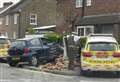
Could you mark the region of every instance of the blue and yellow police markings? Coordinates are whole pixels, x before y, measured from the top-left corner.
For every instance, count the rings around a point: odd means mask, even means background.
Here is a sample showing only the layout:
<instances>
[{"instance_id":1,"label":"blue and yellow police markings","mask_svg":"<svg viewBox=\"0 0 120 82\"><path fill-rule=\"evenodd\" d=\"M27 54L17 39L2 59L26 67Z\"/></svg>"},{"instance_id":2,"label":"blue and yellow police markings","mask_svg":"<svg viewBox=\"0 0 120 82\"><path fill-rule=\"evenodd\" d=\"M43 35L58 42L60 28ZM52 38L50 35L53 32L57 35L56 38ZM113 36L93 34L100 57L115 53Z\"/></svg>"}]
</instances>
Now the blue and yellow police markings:
<instances>
[{"instance_id":1,"label":"blue and yellow police markings","mask_svg":"<svg viewBox=\"0 0 120 82\"><path fill-rule=\"evenodd\" d=\"M83 61L86 62L90 63L94 65L95 64L114 64L119 62L119 59L112 59L111 61L107 60L94 60L90 58L83 58Z\"/></svg>"},{"instance_id":2,"label":"blue and yellow police markings","mask_svg":"<svg viewBox=\"0 0 120 82\"><path fill-rule=\"evenodd\" d=\"M99 51L89 51L89 53L93 56L89 57L83 57L82 63L83 62L87 62L93 64L114 64L120 62L120 58L116 58L112 57L112 56L114 52L112 51L100 52L102 51L97 52ZM87 52L86 50L85 52ZM82 55L83 55L83 54L82 53ZM94 59L94 57L95 57L95 58ZM108 59L109 59L109 60L108 61Z\"/></svg>"},{"instance_id":3,"label":"blue and yellow police markings","mask_svg":"<svg viewBox=\"0 0 120 82\"><path fill-rule=\"evenodd\" d=\"M6 57L7 56L7 52L8 48L2 48L4 49L0 49L0 57Z\"/></svg>"}]
</instances>

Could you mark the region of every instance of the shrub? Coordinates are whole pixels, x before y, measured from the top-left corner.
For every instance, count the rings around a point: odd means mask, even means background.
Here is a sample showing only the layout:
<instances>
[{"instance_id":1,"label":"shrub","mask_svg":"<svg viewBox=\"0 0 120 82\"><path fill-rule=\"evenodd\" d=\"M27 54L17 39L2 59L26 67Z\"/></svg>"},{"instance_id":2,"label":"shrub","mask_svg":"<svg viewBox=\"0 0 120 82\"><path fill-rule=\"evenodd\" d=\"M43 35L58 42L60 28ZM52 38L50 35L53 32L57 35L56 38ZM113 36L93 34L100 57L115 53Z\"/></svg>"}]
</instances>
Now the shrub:
<instances>
[{"instance_id":1,"label":"shrub","mask_svg":"<svg viewBox=\"0 0 120 82\"><path fill-rule=\"evenodd\" d=\"M29 25L26 30L26 33L29 34L34 34L35 32L34 28L33 30L34 27L30 25Z\"/></svg>"},{"instance_id":2,"label":"shrub","mask_svg":"<svg viewBox=\"0 0 120 82\"><path fill-rule=\"evenodd\" d=\"M81 37L80 40L81 47L84 48L87 40L87 37Z\"/></svg>"},{"instance_id":3,"label":"shrub","mask_svg":"<svg viewBox=\"0 0 120 82\"><path fill-rule=\"evenodd\" d=\"M62 36L56 33L48 33L44 34L44 37L50 41L61 42L62 40Z\"/></svg>"}]
</instances>

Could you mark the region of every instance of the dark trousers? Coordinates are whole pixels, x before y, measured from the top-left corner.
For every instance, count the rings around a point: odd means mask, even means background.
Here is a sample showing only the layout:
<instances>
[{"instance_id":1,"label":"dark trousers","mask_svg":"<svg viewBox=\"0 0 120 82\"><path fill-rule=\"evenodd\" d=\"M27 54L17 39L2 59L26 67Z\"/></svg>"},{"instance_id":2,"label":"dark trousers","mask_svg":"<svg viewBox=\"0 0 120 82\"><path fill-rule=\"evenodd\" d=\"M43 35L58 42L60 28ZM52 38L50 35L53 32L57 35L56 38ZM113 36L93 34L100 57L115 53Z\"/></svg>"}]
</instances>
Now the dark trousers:
<instances>
[{"instance_id":1,"label":"dark trousers","mask_svg":"<svg viewBox=\"0 0 120 82\"><path fill-rule=\"evenodd\" d=\"M73 60L69 60L69 64L68 69L70 70L74 70L74 58Z\"/></svg>"}]
</instances>

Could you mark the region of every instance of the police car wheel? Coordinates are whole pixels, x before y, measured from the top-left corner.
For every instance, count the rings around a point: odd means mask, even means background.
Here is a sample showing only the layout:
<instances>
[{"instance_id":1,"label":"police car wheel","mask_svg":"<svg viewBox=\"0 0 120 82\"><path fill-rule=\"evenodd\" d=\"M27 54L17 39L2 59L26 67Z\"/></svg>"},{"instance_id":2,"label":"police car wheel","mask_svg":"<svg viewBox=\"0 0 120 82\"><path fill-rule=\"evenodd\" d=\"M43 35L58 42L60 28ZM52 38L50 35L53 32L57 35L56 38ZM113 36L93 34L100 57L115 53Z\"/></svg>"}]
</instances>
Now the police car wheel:
<instances>
[{"instance_id":1,"label":"police car wheel","mask_svg":"<svg viewBox=\"0 0 120 82\"><path fill-rule=\"evenodd\" d=\"M93 75L92 71L82 70L81 70L80 74L84 76L91 77Z\"/></svg>"},{"instance_id":2,"label":"police car wheel","mask_svg":"<svg viewBox=\"0 0 120 82\"><path fill-rule=\"evenodd\" d=\"M120 77L120 71L117 72L118 77Z\"/></svg>"},{"instance_id":3,"label":"police car wheel","mask_svg":"<svg viewBox=\"0 0 120 82\"><path fill-rule=\"evenodd\" d=\"M86 75L86 72L81 69L80 72L81 75Z\"/></svg>"}]
</instances>

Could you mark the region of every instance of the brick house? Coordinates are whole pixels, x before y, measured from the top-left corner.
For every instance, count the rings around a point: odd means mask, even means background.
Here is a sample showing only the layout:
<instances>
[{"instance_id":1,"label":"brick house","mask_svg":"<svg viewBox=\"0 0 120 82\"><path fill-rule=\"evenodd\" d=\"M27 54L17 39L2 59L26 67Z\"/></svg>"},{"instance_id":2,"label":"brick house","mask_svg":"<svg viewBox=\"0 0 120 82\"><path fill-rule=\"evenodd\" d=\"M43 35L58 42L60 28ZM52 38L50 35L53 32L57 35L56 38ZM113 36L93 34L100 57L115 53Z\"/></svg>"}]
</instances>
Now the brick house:
<instances>
[{"instance_id":1,"label":"brick house","mask_svg":"<svg viewBox=\"0 0 120 82\"><path fill-rule=\"evenodd\" d=\"M0 10L0 32L6 35L11 39L14 39L24 37L26 32L27 27L31 26L36 27L44 26L55 25L56 23L56 0L49 0L51 1L47 0L21 0L20 2L16 3L14 3L10 5L5 8Z\"/></svg>"},{"instance_id":2,"label":"brick house","mask_svg":"<svg viewBox=\"0 0 120 82\"><path fill-rule=\"evenodd\" d=\"M78 35L84 36L88 35L90 33L105 33L112 34L118 39L120 39L120 32L119 34L120 28L120 0L114 0L116 1L112 0L83 0L85 1L84 8L84 13L82 11L83 7L82 0L57 0L57 7L59 11L58 12L59 14L57 15L59 19L60 23L61 21L60 16L63 17L62 20L63 21L60 26L60 24L58 24L58 28L56 29L63 29L61 28L65 29L66 27L66 31L71 31L70 29L72 28L73 29L71 30L76 32L80 34ZM83 16L85 17L82 17L82 13L85 15ZM72 9L72 11L69 11L69 9Z\"/></svg>"}]
</instances>

